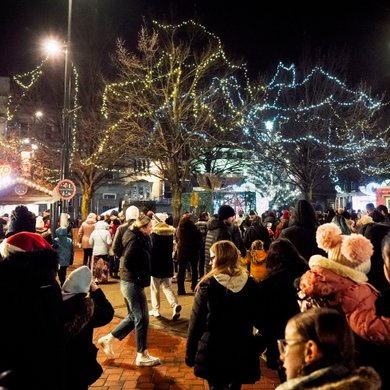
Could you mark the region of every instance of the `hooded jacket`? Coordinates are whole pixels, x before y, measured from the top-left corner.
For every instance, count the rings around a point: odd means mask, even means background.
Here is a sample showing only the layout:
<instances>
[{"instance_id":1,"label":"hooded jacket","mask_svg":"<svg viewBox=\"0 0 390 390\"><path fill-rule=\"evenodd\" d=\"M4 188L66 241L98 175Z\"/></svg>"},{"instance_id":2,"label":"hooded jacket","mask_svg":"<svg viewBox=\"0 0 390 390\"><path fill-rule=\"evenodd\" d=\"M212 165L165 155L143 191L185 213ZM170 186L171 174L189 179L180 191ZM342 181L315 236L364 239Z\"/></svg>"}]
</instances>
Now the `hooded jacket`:
<instances>
[{"instance_id":1,"label":"hooded jacket","mask_svg":"<svg viewBox=\"0 0 390 390\"><path fill-rule=\"evenodd\" d=\"M186 364L194 369L195 375L212 382L220 382L255 383L260 377L259 357L257 353L253 329L255 319L256 283L252 277L248 277L247 273L243 270L239 275L235 276L220 274L211 277L203 281L196 290L194 303L191 314L188 332L186 352Z\"/></svg>"},{"instance_id":2,"label":"hooded jacket","mask_svg":"<svg viewBox=\"0 0 390 390\"><path fill-rule=\"evenodd\" d=\"M175 232L175 228L163 222L159 222L154 226L153 231L151 235L152 242L151 263L151 276L158 278L171 278L173 275L173 261L172 257L173 249L173 239Z\"/></svg>"},{"instance_id":3,"label":"hooded jacket","mask_svg":"<svg viewBox=\"0 0 390 390\"><path fill-rule=\"evenodd\" d=\"M56 229L56 237L54 240L53 248L57 251L59 258L59 263L61 267L66 267L73 264L74 256L74 248L72 239L68 237L67 232L67 227L61 227Z\"/></svg>"},{"instance_id":4,"label":"hooded jacket","mask_svg":"<svg viewBox=\"0 0 390 390\"><path fill-rule=\"evenodd\" d=\"M91 234L95 227L96 219L96 214L92 213L91 213L81 225L78 234L78 242L82 244L81 245L83 249L92 248L92 246L89 242L89 238Z\"/></svg>"},{"instance_id":5,"label":"hooded jacket","mask_svg":"<svg viewBox=\"0 0 390 390\"><path fill-rule=\"evenodd\" d=\"M109 246L111 245L112 241L111 235L108 230L108 224L103 221L99 221L95 224L95 228L92 232L89 239L89 243L93 248L93 256L104 255L108 255Z\"/></svg>"},{"instance_id":6,"label":"hooded jacket","mask_svg":"<svg viewBox=\"0 0 390 390\"><path fill-rule=\"evenodd\" d=\"M377 344L381 344L390 347L390 318L382 316L376 314L376 308L375 303L378 298L378 292L371 284L361 282L366 280L366 275L356 270L351 275L344 273L346 268L336 262L317 255L312 257L309 262L310 270L305 273L301 278L300 283L301 294L307 296L317 296L324 299L327 306L339 307L343 311L352 330L358 335L364 339ZM361 274L360 278L356 275ZM355 280L350 277L353 276Z\"/></svg>"}]
</instances>

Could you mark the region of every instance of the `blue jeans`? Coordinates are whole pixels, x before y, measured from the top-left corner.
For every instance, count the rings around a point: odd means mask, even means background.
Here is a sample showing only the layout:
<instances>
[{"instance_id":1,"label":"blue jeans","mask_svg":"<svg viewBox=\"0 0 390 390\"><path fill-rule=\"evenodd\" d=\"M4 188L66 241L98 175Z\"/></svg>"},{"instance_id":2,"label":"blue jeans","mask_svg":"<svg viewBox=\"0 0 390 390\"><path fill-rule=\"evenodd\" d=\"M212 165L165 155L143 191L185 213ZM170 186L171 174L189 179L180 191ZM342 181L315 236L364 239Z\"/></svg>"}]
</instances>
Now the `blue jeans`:
<instances>
[{"instance_id":1,"label":"blue jeans","mask_svg":"<svg viewBox=\"0 0 390 390\"><path fill-rule=\"evenodd\" d=\"M149 323L148 304L144 288L139 286L135 283L121 280L120 285L121 292L128 304L129 310L127 317L122 320L111 333L116 338L121 340L125 337L135 328L137 352L142 352L147 349L147 334Z\"/></svg>"}]
</instances>

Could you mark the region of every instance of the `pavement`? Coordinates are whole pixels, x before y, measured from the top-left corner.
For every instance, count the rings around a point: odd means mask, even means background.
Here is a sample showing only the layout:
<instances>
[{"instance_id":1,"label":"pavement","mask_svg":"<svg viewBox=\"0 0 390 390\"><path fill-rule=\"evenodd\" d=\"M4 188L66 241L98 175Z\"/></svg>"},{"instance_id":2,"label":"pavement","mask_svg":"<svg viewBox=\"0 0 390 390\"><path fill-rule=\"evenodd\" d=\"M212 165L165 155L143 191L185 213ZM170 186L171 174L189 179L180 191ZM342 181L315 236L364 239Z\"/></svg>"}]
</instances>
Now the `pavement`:
<instances>
[{"instance_id":1,"label":"pavement","mask_svg":"<svg viewBox=\"0 0 390 390\"><path fill-rule=\"evenodd\" d=\"M180 319L171 321L172 310L161 290L161 306L160 310L161 318L150 317L150 322L148 336L148 349L151 355L158 357L162 360L162 365L151 367L136 367L135 362L136 352L134 331L121 341L115 340L113 346L115 354L115 359L108 359L100 347L97 358L103 369L103 375L89 388L96 390L146 389L163 390L198 390L209 389L207 381L195 376L192 368L187 367L184 361L185 354L187 330L194 297L193 294L178 297L179 303L182 307ZM127 314L127 308L119 288L119 279L110 279L108 283L100 286L115 309L115 315L111 323L100 328L96 328L94 332L94 342L98 347L97 340L111 331ZM272 390L280 384L276 371L266 369L264 360L260 359L262 374L261 380L252 385L243 385L241 390L253 389ZM68 272L82 264L82 250L75 249L75 262L73 266L68 268ZM150 290L146 287L146 292L150 309ZM190 282L186 282L186 291L191 291ZM173 288L176 293L177 286L174 282Z\"/></svg>"}]
</instances>

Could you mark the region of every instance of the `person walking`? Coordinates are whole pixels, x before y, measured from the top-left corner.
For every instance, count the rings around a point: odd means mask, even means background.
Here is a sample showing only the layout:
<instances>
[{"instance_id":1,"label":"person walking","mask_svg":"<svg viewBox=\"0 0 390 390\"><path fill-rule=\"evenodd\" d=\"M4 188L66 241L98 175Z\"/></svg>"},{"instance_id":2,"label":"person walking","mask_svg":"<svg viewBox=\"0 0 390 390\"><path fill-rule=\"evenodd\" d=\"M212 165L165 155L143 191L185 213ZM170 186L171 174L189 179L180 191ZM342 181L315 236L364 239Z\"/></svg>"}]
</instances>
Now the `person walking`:
<instances>
[{"instance_id":1,"label":"person walking","mask_svg":"<svg viewBox=\"0 0 390 390\"><path fill-rule=\"evenodd\" d=\"M100 338L98 342L108 357L113 358L115 357L112 344L115 339L123 340L131 331L135 329L136 343L137 352L136 361L136 366L154 366L161 363L160 359L150 355L147 349L147 335L149 323L148 304L144 288L150 285L151 271L151 242L150 235L152 231L152 224L149 217L144 216L137 219L128 231L126 237L129 239L123 243L124 250L123 255L123 267L121 275L120 288L123 295L128 304L129 312L127 316L108 334Z\"/></svg>"},{"instance_id":2,"label":"person walking","mask_svg":"<svg viewBox=\"0 0 390 390\"><path fill-rule=\"evenodd\" d=\"M93 259L91 268L95 279L95 282L100 283L107 283L109 276L109 261L108 257L109 247L112 243L112 239L110 234L108 230L109 226L106 222L101 220L95 224L95 228L90 235L89 242L92 247L92 259Z\"/></svg>"},{"instance_id":3,"label":"person walking","mask_svg":"<svg viewBox=\"0 0 390 390\"><path fill-rule=\"evenodd\" d=\"M67 232L67 227L60 227L56 229L56 236L57 236L54 240L53 247L56 251L58 255L59 259L59 263L60 267L58 271L58 276L61 287L64 283L66 278L66 274L68 266L72 265L74 260L74 248L72 239L68 237Z\"/></svg>"},{"instance_id":4,"label":"person walking","mask_svg":"<svg viewBox=\"0 0 390 390\"><path fill-rule=\"evenodd\" d=\"M96 221L96 217L97 217L95 213L90 213L87 217L85 221L81 225L78 234L78 243L83 250L84 255L83 256L83 265L87 265L87 266L91 267L92 255L92 246L89 242L90 236L95 227Z\"/></svg>"},{"instance_id":5,"label":"person walking","mask_svg":"<svg viewBox=\"0 0 390 390\"><path fill-rule=\"evenodd\" d=\"M125 245L129 241L130 229L129 229L132 225L139 217L139 209L135 206L132 205L127 208L125 214L125 223L121 224L116 230L113 241L112 245L112 249L113 253L119 260L119 271L122 271L124 259L123 256Z\"/></svg>"},{"instance_id":6,"label":"person walking","mask_svg":"<svg viewBox=\"0 0 390 390\"><path fill-rule=\"evenodd\" d=\"M191 267L191 290L194 291L198 281L198 269L199 253L203 245L201 234L191 219L191 215L188 213L183 215L178 226L176 235L177 243L176 247L178 267L177 282L178 295L186 295L185 286L185 278L188 265L189 263Z\"/></svg>"},{"instance_id":7,"label":"person walking","mask_svg":"<svg viewBox=\"0 0 390 390\"><path fill-rule=\"evenodd\" d=\"M195 376L207 379L211 390L240 390L243 383L255 383L260 377L260 369L259 354L257 350L253 330L255 322L256 304L256 282L240 264L240 253L235 245L231 241L223 240L213 244L210 250L210 256L212 260L212 269L199 283L196 289L195 298L191 313L187 340L185 362L190 367L194 367Z\"/></svg>"},{"instance_id":8,"label":"person walking","mask_svg":"<svg viewBox=\"0 0 390 390\"><path fill-rule=\"evenodd\" d=\"M155 213L152 222L154 222L153 230L151 235L152 241L151 272L151 284L150 289L152 309L149 311L149 315L156 317L160 317L160 286L162 286L162 290L166 297L172 309L172 320L176 320L180 317L181 305L179 305L178 300L172 288L173 266L172 251L173 253L173 237L175 233L175 228L165 223L168 215L164 213Z\"/></svg>"}]
</instances>

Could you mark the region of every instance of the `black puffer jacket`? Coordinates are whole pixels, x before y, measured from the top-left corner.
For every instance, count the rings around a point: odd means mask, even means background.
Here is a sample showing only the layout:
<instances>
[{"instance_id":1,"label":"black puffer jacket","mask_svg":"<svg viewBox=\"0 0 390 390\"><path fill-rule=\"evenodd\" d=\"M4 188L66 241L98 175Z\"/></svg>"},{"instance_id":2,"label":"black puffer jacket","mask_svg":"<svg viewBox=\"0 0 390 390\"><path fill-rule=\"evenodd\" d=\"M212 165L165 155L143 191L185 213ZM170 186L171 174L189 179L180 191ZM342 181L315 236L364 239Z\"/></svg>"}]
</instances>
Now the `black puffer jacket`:
<instances>
[{"instance_id":1,"label":"black puffer jacket","mask_svg":"<svg viewBox=\"0 0 390 390\"><path fill-rule=\"evenodd\" d=\"M152 260L151 258L152 269L151 276L158 278L171 278L173 275L173 261L172 257L173 249L173 237L175 232L175 228L162 222L156 224L153 229L153 232L151 236L152 240Z\"/></svg>"},{"instance_id":2,"label":"black puffer jacket","mask_svg":"<svg viewBox=\"0 0 390 390\"><path fill-rule=\"evenodd\" d=\"M188 333L186 355L186 364L194 368L195 375L212 382L222 382L255 383L260 377L260 371L259 356L256 350L253 333L255 310L256 283L252 277L244 279L242 289L234 292L217 281L214 276L201 283L196 293L191 315Z\"/></svg>"},{"instance_id":3,"label":"black puffer jacket","mask_svg":"<svg viewBox=\"0 0 390 390\"><path fill-rule=\"evenodd\" d=\"M132 230L128 229L124 237L128 237L128 241L124 243L123 260L123 267L121 275L122 280L135 283L142 287L146 287L150 285L151 269L151 237L144 235L140 230Z\"/></svg>"}]
</instances>

